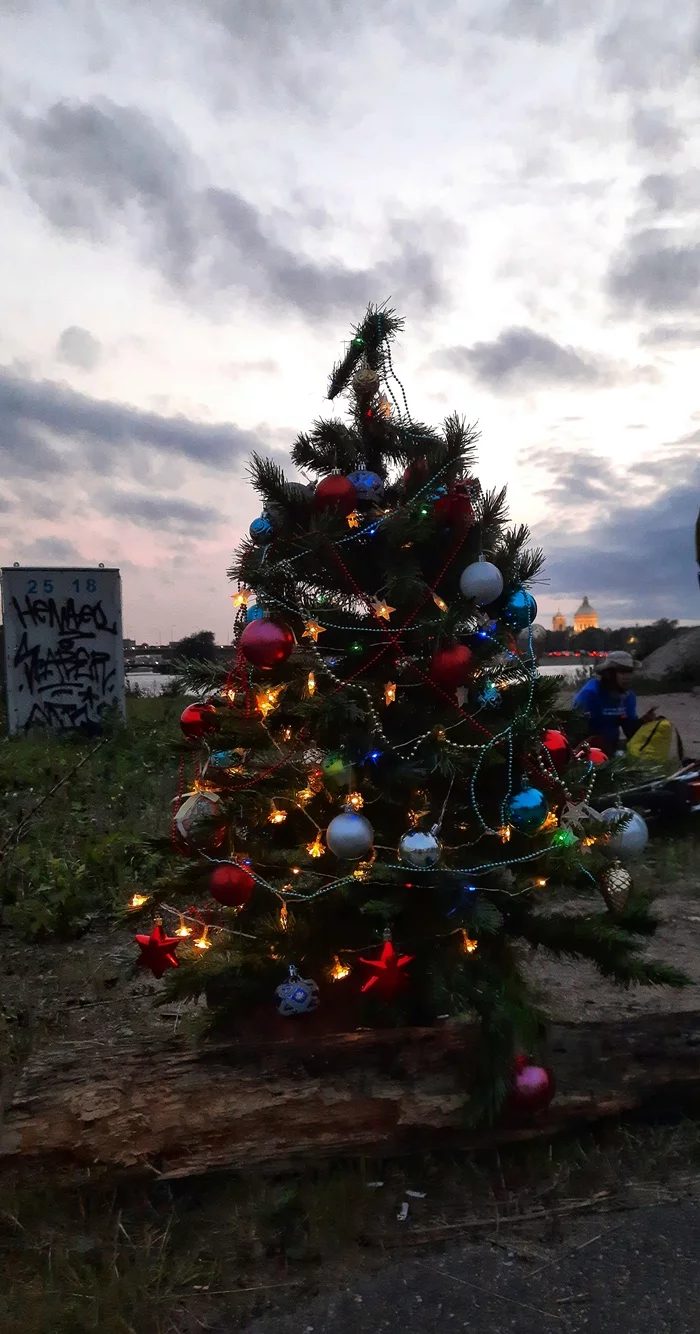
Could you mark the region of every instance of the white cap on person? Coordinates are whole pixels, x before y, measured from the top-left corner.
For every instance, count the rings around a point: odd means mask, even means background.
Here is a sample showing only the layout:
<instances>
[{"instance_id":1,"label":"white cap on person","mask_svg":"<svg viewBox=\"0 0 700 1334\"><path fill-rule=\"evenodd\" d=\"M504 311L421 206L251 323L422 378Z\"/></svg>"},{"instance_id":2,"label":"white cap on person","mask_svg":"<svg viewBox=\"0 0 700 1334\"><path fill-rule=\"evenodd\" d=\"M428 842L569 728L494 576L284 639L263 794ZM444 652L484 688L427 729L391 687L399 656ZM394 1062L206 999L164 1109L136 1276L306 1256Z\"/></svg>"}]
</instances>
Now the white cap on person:
<instances>
[{"instance_id":1,"label":"white cap on person","mask_svg":"<svg viewBox=\"0 0 700 1334\"><path fill-rule=\"evenodd\" d=\"M635 664L632 655L624 651L613 651L604 658L600 659L596 665L595 669L595 673L599 675L609 670L634 671Z\"/></svg>"}]
</instances>

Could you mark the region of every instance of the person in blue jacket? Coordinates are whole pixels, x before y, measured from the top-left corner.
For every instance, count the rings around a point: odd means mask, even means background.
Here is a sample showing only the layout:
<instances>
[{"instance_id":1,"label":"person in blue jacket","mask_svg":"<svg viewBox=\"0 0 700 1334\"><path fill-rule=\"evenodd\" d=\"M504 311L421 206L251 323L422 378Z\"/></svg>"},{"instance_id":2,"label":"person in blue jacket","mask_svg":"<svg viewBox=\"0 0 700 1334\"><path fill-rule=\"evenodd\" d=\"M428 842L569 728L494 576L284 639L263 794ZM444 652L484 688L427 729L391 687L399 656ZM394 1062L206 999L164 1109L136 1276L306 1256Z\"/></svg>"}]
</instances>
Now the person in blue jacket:
<instances>
[{"instance_id":1,"label":"person in blue jacket","mask_svg":"<svg viewBox=\"0 0 700 1334\"><path fill-rule=\"evenodd\" d=\"M618 748L621 730L626 739L632 736L641 724L655 717L655 709L651 709L640 719L637 714L637 702L635 693L630 689L634 668L634 659L625 651L615 651L600 660L596 668L596 675L579 690L574 699L573 706L585 712L588 716L591 733L589 740L594 742L611 757Z\"/></svg>"}]
</instances>

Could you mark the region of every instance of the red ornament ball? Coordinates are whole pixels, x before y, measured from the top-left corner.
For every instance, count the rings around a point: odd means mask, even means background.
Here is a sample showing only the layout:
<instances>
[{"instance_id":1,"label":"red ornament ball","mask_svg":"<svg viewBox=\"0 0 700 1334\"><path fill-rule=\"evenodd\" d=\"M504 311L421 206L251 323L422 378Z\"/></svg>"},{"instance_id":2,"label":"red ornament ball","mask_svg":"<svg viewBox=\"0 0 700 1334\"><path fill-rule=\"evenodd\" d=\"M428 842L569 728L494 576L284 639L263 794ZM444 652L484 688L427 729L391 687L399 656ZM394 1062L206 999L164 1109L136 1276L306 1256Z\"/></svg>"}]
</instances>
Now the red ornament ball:
<instances>
[{"instance_id":1,"label":"red ornament ball","mask_svg":"<svg viewBox=\"0 0 700 1334\"><path fill-rule=\"evenodd\" d=\"M534 1113L542 1111L548 1107L555 1095L555 1080L551 1069L531 1064L526 1056L517 1057L510 1099L511 1110L521 1113Z\"/></svg>"},{"instance_id":2,"label":"red ornament ball","mask_svg":"<svg viewBox=\"0 0 700 1334\"><path fill-rule=\"evenodd\" d=\"M555 770L560 774L566 767L569 760L570 750L568 741L564 734L556 729L547 729L542 738L542 744L548 752Z\"/></svg>"},{"instance_id":3,"label":"red ornament ball","mask_svg":"<svg viewBox=\"0 0 700 1334\"><path fill-rule=\"evenodd\" d=\"M466 645L455 644L451 646L440 649L434 653L429 666L429 676L434 683L445 690L451 691L466 684L471 674L472 652Z\"/></svg>"},{"instance_id":4,"label":"red ornament ball","mask_svg":"<svg viewBox=\"0 0 700 1334\"><path fill-rule=\"evenodd\" d=\"M405 487L418 487L427 481L430 471L429 464L427 458L423 457L415 460L405 468L402 478L402 481Z\"/></svg>"},{"instance_id":5,"label":"red ornament ball","mask_svg":"<svg viewBox=\"0 0 700 1334\"><path fill-rule=\"evenodd\" d=\"M317 510L323 511L330 508L335 508L341 513L346 515L357 508L357 492L354 486L346 476L339 473L324 478L317 484L314 494L314 499Z\"/></svg>"},{"instance_id":6,"label":"red ornament ball","mask_svg":"<svg viewBox=\"0 0 700 1334\"><path fill-rule=\"evenodd\" d=\"M210 702L187 705L181 716L180 725L187 739L199 739L206 733L215 731L218 726L218 719L216 707Z\"/></svg>"},{"instance_id":7,"label":"red ornament ball","mask_svg":"<svg viewBox=\"0 0 700 1334\"><path fill-rule=\"evenodd\" d=\"M247 903L252 894L255 882L254 878L246 868L240 865L227 864L216 867L211 873L209 879L209 888L211 896L219 903L228 907L240 907Z\"/></svg>"},{"instance_id":8,"label":"red ornament ball","mask_svg":"<svg viewBox=\"0 0 700 1334\"><path fill-rule=\"evenodd\" d=\"M576 759L583 762L590 762L596 767L608 762L608 756L603 750L596 746L585 744L576 753Z\"/></svg>"},{"instance_id":9,"label":"red ornament ball","mask_svg":"<svg viewBox=\"0 0 700 1334\"><path fill-rule=\"evenodd\" d=\"M468 482L455 482L448 490L446 494L437 500L434 506L434 512L437 517L444 522L451 525L460 524L465 528L471 526L474 516L471 498L471 488Z\"/></svg>"},{"instance_id":10,"label":"red ornament ball","mask_svg":"<svg viewBox=\"0 0 700 1334\"><path fill-rule=\"evenodd\" d=\"M247 660L256 667L271 668L281 664L288 659L294 646L294 639L291 629L284 623L266 619L250 621L244 628L239 641L240 648Z\"/></svg>"}]
</instances>

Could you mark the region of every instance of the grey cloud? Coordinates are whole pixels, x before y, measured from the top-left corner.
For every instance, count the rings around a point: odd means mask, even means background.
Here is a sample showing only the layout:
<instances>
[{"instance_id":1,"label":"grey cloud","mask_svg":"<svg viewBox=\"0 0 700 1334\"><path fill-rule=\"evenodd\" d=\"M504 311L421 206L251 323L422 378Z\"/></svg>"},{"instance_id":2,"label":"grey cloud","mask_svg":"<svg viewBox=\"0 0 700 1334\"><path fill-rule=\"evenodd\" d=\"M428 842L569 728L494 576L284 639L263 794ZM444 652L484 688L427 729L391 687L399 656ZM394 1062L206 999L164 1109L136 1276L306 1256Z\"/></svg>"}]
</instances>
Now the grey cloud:
<instances>
[{"instance_id":1,"label":"grey cloud","mask_svg":"<svg viewBox=\"0 0 700 1334\"><path fill-rule=\"evenodd\" d=\"M441 216L433 213L416 220L390 220L381 260L355 270L338 261L311 259L274 237L274 225L291 235L303 216L277 213L274 223L234 191L209 185L201 179L201 168L185 141L170 128L162 128L142 112L104 99L88 104L59 102L42 117L15 117L14 126L19 146L16 158L18 173L33 201L47 219L60 232L105 241L118 221L124 224L146 258L182 299L209 307L229 301L234 290L251 299L318 318L340 310L355 311L369 300L386 294L421 313L446 302L446 290L437 256L444 258L446 242L455 235Z\"/></svg>"},{"instance_id":2,"label":"grey cloud","mask_svg":"<svg viewBox=\"0 0 700 1334\"><path fill-rule=\"evenodd\" d=\"M549 467L556 470L548 495L552 498L554 513L534 536L545 545L551 594L554 598L575 595L584 585L592 599L613 606L619 619L660 617L699 618L700 610L693 540L700 485L700 461L690 435L668 446L661 458L633 466L624 473L616 475L610 464L591 455L568 453L560 458L549 456ZM567 521L582 503L588 504L588 525L568 542L561 537L567 530ZM657 554L653 562L646 557L652 549Z\"/></svg>"},{"instance_id":3,"label":"grey cloud","mask_svg":"<svg viewBox=\"0 0 700 1334\"><path fill-rule=\"evenodd\" d=\"M662 324L653 326L641 336L640 341L644 346L657 347L697 348L700 344L700 326L688 324Z\"/></svg>"},{"instance_id":4,"label":"grey cloud","mask_svg":"<svg viewBox=\"0 0 700 1334\"><path fill-rule=\"evenodd\" d=\"M4 513L10 511L11 507L11 503L4 496L0 495L0 512Z\"/></svg>"},{"instance_id":5,"label":"grey cloud","mask_svg":"<svg viewBox=\"0 0 700 1334\"><path fill-rule=\"evenodd\" d=\"M547 553L547 570L552 598L577 595L584 586L593 600L614 607L618 619L650 619L665 616L700 618L700 606L693 540L700 484L699 431L668 444L659 457L616 472L612 464L596 455L572 451L556 455L544 451L535 463L551 472L551 483L543 493L549 501L549 519L534 534ZM569 540L564 537L574 524L578 527ZM649 561L647 552L654 551L657 557Z\"/></svg>"},{"instance_id":6,"label":"grey cloud","mask_svg":"<svg viewBox=\"0 0 700 1334\"><path fill-rule=\"evenodd\" d=\"M225 521L225 516L214 508L171 496L160 496L135 492L131 493L103 491L97 499L98 506L102 513L126 518L137 524L149 527L181 532L197 532L204 527L217 526Z\"/></svg>"},{"instance_id":7,"label":"grey cloud","mask_svg":"<svg viewBox=\"0 0 700 1334\"><path fill-rule=\"evenodd\" d=\"M696 5L656 6L644 7L640 4L628 8L596 41L596 52L610 87L615 91L642 92L648 89L666 89L675 91L695 69L698 53L699 20Z\"/></svg>"},{"instance_id":8,"label":"grey cloud","mask_svg":"<svg viewBox=\"0 0 700 1334\"><path fill-rule=\"evenodd\" d=\"M559 384L605 385L614 378L611 368L599 358L575 348L562 346L553 339L526 327L514 327L502 331L494 341L477 342L470 347L458 346L444 349L434 354L434 363L448 369L471 373L478 381L491 388L516 391Z\"/></svg>"},{"instance_id":9,"label":"grey cloud","mask_svg":"<svg viewBox=\"0 0 700 1334\"><path fill-rule=\"evenodd\" d=\"M57 359L73 366L90 372L97 367L101 358L101 343L90 331L79 326L70 326L63 330L58 339L56 347L56 355Z\"/></svg>"},{"instance_id":10,"label":"grey cloud","mask_svg":"<svg viewBox=\"0 0 700 1334\"><path fill-rule=\"evenodd\" d=\"M15 375L0 366L0 448L15 474L44 475L48 480L56 472L66 472L69 461L47 441L62 442L66 447L97 450L100 467L113 472L122 453L144 446L174 456L184 457L198 464L222 470L248 455L260 442L258 433L243 430L231 424L210 425L179 416L159 415L122 404L94 399L54 382L32 380Z\"/></svg>"},{"instance_id":11,"label":"grey cloud","mask_svg":"<svg viewBox=\"0 0 700 1334\"><path fill-rule=\"evenodd\" d=\"M599 9L598 0L508 0L504 7L489 4L490 19L494 29L507 36L529 38L542 43L552 44L560 41L573 32L588 27Z\"/></svg>"},{"instance_id":12,"label":"grey cloud","mask_svg":"<svg viewBox=\"0 0 700 1334\"><path fill-rule=\"evenodd\" d=\"M641 181L641 191L658 213L674 210L695 209L700 203L700 171L690 170L676 173L664 172L650 174Z\"/></svg>"},{"instance_id":13,"label":"grey cloud","mask_svg":"<svg viewBox=\"0 0 700 1334\"><path fill-rule=\"evenodd\" d=\"M608 276L608 288L613 298L621 308L631 311L638 309L656 312L690 310L695 310L700 292L700 244L679 242L677 232L649 229L634 236L628 246L614 260Z\"/></svg>"},{"instance_id":14,"label":"grey cloud","mask_svg":"<svg viewBox=\"0 0 700 1334\"><path fill-rule=\"evenodd\" d=\"M24 563L34 562L43 563L55 562L62 565L83 564L83 557L77 547L71 542L61 537L49 534L44 537L35 539L28 543L19 542L16 548L18 555Z\"/></svg>"},{"instance_id":15,"label":"grey cloud","mask_svg":"<svg viewBox=\"0 0 700 1334\"><path fill-rule=\"evenodd\" d=\"M632 136L636 146L644 152L663 153L675 152L683 141L683 136L666 111L660 108L641 105L634 110L631 117Z\"/></svg>"},{"instance_id":16,"label":"grey cloud","mask_svg":"<svg viewBox=\"0 0 700 1334\"><path fill-rule=\"evenodd\" d=\"M660 173L647 176L641 183L642 192L659 212L670 210L675 206L678 198L678 185L677 178L668 173Z\"/></svg>"}]
</instances>

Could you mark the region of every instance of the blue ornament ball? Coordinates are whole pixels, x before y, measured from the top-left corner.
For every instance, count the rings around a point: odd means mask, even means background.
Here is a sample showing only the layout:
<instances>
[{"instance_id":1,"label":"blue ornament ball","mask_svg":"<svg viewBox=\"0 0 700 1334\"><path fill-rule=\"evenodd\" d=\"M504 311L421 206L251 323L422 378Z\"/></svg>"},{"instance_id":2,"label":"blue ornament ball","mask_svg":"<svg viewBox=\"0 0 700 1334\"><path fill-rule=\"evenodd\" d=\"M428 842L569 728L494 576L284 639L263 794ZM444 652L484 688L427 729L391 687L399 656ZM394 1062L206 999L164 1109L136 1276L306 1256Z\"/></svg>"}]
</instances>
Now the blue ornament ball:
<instances>
[{"instance_id":1,"label":"blue ornament ball","mask_svg":"<svg viewBox=\"0 0 700 1334\"><path fill-rule=\"evenodd\" d=\"M300 977L294 965L290 965L288 979L277 987L275 993L278 1012L286 1017L308 1013L316 1009L319 1003L318 985L312 979L304 979Z\"/></svg>"},{"instance_id":2,"label":"blue ornament ball","mask_svg":"<svg viewBox=\"0 0 700 1334\"><path fill-rule=\"evenodd\" d=\"M384 482L380 475L374 472L362 469L348 474L348 480L356 490L358 503L372 503L377 502L381 499L384 489Z\"/></svg>"},{"instance_id":3,"label":"blue ornament ball","mask_svg":"<svg viewBox=\"0 0 700 1334\"><path fill-rule=\"evenodd\" d=\"M271 522L269 517L265 512L251 523L249 530L251 539L257 544L265 544L272 540L273 531Z\"/></svg>"},{"instance_id":4,"label":"blue ornament ball","mask_svg":"<svg viewBox=\"0 0 700 1334\"><path fill-rule=\"evenodd\" d=\"M247 611L246 618L246 622L249 623L256 620L264 619L265 615L265 610L261 605L256 603L250 606Z\"/></svg>"},{"instance_id":5,"label":"blue ornament ball","mask_svg":"<svg viewBox=\"0 0 700 1334\"><path fill-rule=\"evenodd\" d=\"M545 822L549 813L549 803L544 793L538 789L531 786L524 780L521 791L515 794L508 799L505 810L508 824L522 834L534 834L538 832Z\"/></svg>"},{"instance_id":6,"label":"blue ornament ball","mask_svg":"<svg viewBox=\"0 0 700 1334\"><path fill-rule=\"evenodd\" d=\"M506 594L500 610L500 618L509 629L519 631L534 623L537 615L537 604L533 596L524 589L516 589Z\"/></svg>"}]
</instances>

